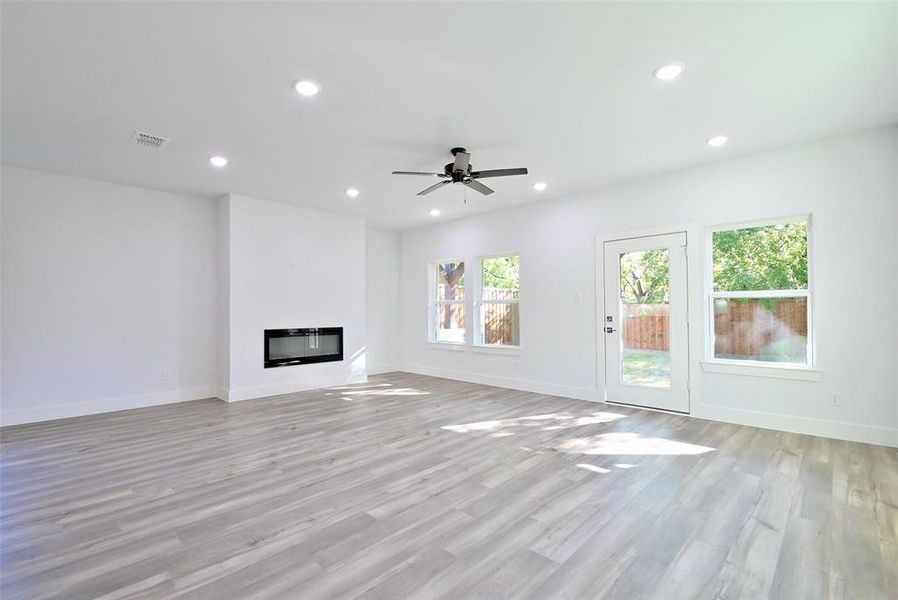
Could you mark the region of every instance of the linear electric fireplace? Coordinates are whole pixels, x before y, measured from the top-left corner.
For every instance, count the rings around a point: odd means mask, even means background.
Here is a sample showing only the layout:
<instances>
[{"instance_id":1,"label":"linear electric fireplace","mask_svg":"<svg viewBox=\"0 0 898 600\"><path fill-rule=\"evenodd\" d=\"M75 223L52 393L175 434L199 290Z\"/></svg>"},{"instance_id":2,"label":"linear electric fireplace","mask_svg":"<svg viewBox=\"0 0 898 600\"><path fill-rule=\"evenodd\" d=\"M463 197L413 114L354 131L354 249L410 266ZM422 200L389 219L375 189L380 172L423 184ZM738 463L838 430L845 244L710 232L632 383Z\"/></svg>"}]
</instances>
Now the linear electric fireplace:
<instances>
[{"instance_id":1,"label":"linear electric fireplace","mask_svg":"<svg viewBox=\"0 0 898 600\"><path fill-rule=\"evenodd\" d=\"M268 329L264 331L265 342L264 367L268 368L343 360L343 327L327 327L321 328L287 329Z\"/></svg>"}]
</instances>

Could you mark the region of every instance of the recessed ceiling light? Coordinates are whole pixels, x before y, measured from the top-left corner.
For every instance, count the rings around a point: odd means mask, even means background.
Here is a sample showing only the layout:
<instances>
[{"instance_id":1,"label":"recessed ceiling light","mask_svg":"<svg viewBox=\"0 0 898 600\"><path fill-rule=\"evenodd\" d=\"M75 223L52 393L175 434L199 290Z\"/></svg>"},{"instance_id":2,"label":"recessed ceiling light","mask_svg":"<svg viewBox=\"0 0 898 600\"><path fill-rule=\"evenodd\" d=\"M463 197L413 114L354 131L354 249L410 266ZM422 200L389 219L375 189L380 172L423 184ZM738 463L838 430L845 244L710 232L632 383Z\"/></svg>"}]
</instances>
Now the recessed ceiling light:
<instances>
[{"instance_id":1,"label":"recessed ceiling light","mask_svg":"<svg viewBox=\"0 0 898 600\"><path fill-rule=\"evenodd\" d=\"M225 167L228 163L228 159L222 156L212 156L209 160L211 164L215 167L220 168Z\"/></svg>"},{"instance_id":2,"label":"recessed ceiling light","mask_svg":"<svg viewBox=\"0 0 898 600\"><path fill-rule=\"evenodd\" d=\"M301 95L307 97L312 97L319 93L320 89L320 85L314 81L308 80L299 80L294 85L296 91Z\"/></svg>"},{"instance_id":3,"label":"recessed ceiling light","mask_svg":"<svg viewBox=\"0 0 898 600\"><path fill-rule=\"evenodd\" d=\"M348 188L345 192L347 196L351 198L355 198L359 196L360 192L358 189L354 188Z\"/></svg>"},{"instance_id":4,"label":"recessed ceiling light","mask_svg":"<svg viewBox=\"0 0 898 600\"><path fill-rule=\"evenodd\" d=\"M673 62L659 67L653 71L653 76L657 79L663 81L672 81L681 75L685 68L682 63Z\"/></svg>"},{"instance_id":5,"label":"recessed ceiling light","mask_svg":"<svg viewBox=\"0 0 898 600\"><path fill-rule=\"evenodd\" d=\"M538 182L533 184L533 189L540 192L545 190L547 188L547 184L544 182Z\"/></svg>"},{"instance_id":6,"label":"recessed ceiling light","mask_svg":"<svg viewBox=\"0 0 898 600\"><path fill-rule=\"evenodd\" d=\"M435 208L434 208L430 210L430 215L434 217L440 216L441 212L439 209Z\"/></svg>"},{"instance_id":7,"label":"recessed ceiling light","mask_svg":"<svg viewBox=\"0 0 898 600\"><path fill-rule=\"evenodd\" d=\"M719 147L725 145L728 141L728 137L724 135L717 135L707 139L706 142L709 146L715 147Z\"/></svg>"}]
</instances>

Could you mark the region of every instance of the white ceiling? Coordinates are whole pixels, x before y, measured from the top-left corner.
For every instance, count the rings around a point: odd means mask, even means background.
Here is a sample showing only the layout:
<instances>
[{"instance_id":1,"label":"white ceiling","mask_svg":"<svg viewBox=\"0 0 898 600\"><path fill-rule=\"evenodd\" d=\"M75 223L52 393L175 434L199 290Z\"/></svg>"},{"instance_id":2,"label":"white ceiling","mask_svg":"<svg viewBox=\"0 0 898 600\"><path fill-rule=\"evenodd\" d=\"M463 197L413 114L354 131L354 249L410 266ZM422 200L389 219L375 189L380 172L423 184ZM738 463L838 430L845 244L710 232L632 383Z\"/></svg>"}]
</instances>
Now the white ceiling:
<instances>
[{"instance_id":1,"label":"white ceiling","mask_svg":"<svg viewBox=\"0 0 898 600\"><path fill-rule=\"evenodd\" d=\"M439 207L447 219L585 190L608 182L718 160L848 130L898 122L898 3L530 3L366 4L168 3L62 4L2 2L2 158L8 163L213 198L229 192L362 216L382 225L401 228L434 222L429 209ZM529 166L531 176L490 180L497 193L486 198L470 191L465 206L462 186L448 186L423 199L414 195L433 180L391 176L390 170L439 170L456 144L469 148L475 169ZM679 81L665 85L651 78L652 69L668 61L683 61L687 70ZM136 129L172 138L164 149L151 150L128 142ZM324 88L313 100L299 97L290 86L298 78L315 78ZM722 149L707 148L703 140L716 133L727 133L732 141ZM214 153L230 158L227 169L213 170L207 160ZM541 195L530 187L540 179L550 185ZM349 185L363 192L354 200L343 195Z\"/></svg>"}]
</instances>

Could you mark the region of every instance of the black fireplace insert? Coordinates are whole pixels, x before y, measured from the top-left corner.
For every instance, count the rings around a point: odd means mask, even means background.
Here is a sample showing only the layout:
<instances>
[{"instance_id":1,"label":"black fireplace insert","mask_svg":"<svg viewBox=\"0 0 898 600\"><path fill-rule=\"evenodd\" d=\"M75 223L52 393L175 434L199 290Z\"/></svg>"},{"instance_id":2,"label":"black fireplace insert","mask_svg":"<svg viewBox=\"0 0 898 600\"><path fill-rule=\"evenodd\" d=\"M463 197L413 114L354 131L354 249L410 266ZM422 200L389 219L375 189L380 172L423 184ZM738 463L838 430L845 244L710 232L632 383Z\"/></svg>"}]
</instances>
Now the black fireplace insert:
<instances>
[{"instance_id":1,"label":"black fireplace insert","mask_svg":"<svg viewBox=\"0 0 898 600\"><path fill-rule=\"evenodd\" d=\"M264 367L269 368L343 360L343 327L324 327L322 328L269 329L264 330L265 343L264 352Z\"/></svg>"}]
</instances>

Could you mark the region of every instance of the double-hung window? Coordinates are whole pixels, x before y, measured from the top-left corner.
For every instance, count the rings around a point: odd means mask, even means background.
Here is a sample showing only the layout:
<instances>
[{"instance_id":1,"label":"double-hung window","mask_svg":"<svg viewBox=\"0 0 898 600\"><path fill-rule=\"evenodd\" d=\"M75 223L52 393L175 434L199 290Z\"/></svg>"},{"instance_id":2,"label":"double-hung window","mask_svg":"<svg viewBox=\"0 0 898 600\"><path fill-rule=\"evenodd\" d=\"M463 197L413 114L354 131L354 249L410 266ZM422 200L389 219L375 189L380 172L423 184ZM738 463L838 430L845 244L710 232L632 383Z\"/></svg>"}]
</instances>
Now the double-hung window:
<instances>
[{"instance_id":1,"label":"double-hung window","mask_svg":"<svg viewBox=\"0 0 898 600\"><path fill-rule=\"evenodd\" d=\"M479 309L475 343L479 345L498 347L520 347L520 320L519 307L520 293L519 270L519 255L513 254L500 256L486 257L479 259L479 290L478 299Z\"/></svg>"},{"instance_id":2,"label":"double-hung window","mask_svg":"<svg viewBox=\"0 0 898 600\"><path fill-rule=\"evenodd\" d=\"M443 260L430 264L429 340L435 342L465 344L465 264L463 260Z\"/></svg>"},{"instance_id":3,"label":"double-hung window","mask_svg":"<svg viewBox=\"0 0 898 600\"><path fill-rule=\"evenodd\" d=\"M813 367L811 308L812 297L809 274L809 219L804 217L711 229L708 241L711 259L709 307L710 319L709 359L718 362L749 364L777 364L804 367Z\"/></svg>"}]
</instances>

